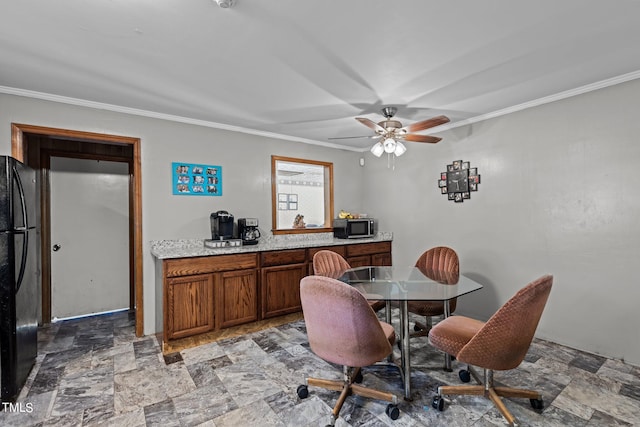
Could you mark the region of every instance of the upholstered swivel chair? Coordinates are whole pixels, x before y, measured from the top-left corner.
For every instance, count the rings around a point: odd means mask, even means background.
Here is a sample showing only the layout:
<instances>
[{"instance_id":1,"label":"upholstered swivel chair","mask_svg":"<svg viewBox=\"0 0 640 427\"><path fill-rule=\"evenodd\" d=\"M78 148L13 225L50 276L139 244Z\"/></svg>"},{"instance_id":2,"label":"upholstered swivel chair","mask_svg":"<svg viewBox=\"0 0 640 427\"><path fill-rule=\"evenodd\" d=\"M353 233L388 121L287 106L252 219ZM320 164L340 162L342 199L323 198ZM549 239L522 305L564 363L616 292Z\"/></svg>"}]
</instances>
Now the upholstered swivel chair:
<instances>
[{"instance_id":1,"label":"upholstered swivel chair","mask_svg":"<svg viewBox=\"0 0 640 427\"><path fill-rule=\"evenodd\" d=\"M317 275L328 277L338 278L343 272L351 267L347 261L339 254L329 250L321 250L314 254L313 261L314 274ZM386 304L384 301L374 300L370 300L369 304L376 312L384 308Z\"/></svg>"},{"instance_id":2,"label":"upholstered swivel chair","mask_svg":"<svg viewBox=\"0 0 640 427\"><path fill-rule=\"evenodd\" d=\"M459 260L456 252L451 248L442 246L438 246L428 250L421 255L416 262L415 266L419 268L428 276L443 283L452 284L457 283L457 279L459 272ZM414 331L417 331L411 336L423 336L427 335L432 326L432 317L445 315L444 307L444 303L440 301L408 301L408 308L409 312L425 317L425 325L417 321L414 325ZM452 299L449 303L450 312L448 314L454 313L456 306L457 299ZM433 277L434 274L443 277Z\"/></svg>"},{"instance_id":3,"label":"upholstered swivel chair","mask_svg":"<svg viewBox=\"0 0 640 427\"><path fill-rule=\"evenodd\" d=\"M333 278L318 276L307 276L300 281L300 293L303 312L309 343L312 351L325 361L343 366L343 381L314 378L306 378L306 384L298 387L297 391L299 398L306 398L308 394L308 386L316 386L341 392L332 412L331 425L335 423L345 399L352 394L392 402L387 406L386 413L392 419L398 419L397 395L379 390L370 389L355 383L362 381L361 368L379 362L392 353L392 346L395 341L395 332L391 325L379 320L363 295L353 287Z\"/></svg>"},{"instance_id":4,"label":"upholstered swivel chair","mask_svg":"<svg viewBox=\"0 0 640 427\"><path fill-rule=\"evenodd\" d=\"M518 367L527 353L551 290L553 279L552 275L544 275L521 289L494 314L486 323L463 316L451 316L435 325L429 333L429 341L435 347L449 354L455 355L458 361L482 368L484 372L484 385L470 367L466 370L460 371L460 379L464 382L470 381L470 372L480 385L442 386L438 388L438 393L433 399L433 407L442 411L444 407L443 395L483 395L493 401L497 408L510 425L516 425L517 421L506 407L500 396L507 397L529 398L533 409L543 409L543 403L541 393L531 390L494 386L492 373L496 370L509 370Z\"/></svg>"}]
</instances>

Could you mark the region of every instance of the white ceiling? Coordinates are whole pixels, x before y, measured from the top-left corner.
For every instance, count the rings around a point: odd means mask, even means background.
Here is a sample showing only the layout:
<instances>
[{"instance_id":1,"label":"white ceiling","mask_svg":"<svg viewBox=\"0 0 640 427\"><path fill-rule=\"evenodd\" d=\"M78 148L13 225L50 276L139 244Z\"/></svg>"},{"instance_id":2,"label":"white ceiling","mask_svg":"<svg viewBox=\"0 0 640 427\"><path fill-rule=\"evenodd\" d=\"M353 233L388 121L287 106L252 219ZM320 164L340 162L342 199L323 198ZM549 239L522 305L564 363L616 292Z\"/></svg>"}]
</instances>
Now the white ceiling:
<instances>
[{"instance_id":1,"label":"white ceiling","mask_svg":"<svg viewBox=\"0 0 640 427\"><path fill-rule=\"evenodd\" d=\"M537 104L640 77L640 0L548 0L528 1L496 0L321 0L237 0L231 9L222 9L212 0L22 0L0 2L0 92L24 95L285 138L361 150L373 144L367 137L334 141L328 138L370 135L374 132L353 119L358 116L380 121L382 106L398 106L397 118L405 125L441 114L447 115L452 123L420 133L429 134Z\"/></svg>"}]
</instances>

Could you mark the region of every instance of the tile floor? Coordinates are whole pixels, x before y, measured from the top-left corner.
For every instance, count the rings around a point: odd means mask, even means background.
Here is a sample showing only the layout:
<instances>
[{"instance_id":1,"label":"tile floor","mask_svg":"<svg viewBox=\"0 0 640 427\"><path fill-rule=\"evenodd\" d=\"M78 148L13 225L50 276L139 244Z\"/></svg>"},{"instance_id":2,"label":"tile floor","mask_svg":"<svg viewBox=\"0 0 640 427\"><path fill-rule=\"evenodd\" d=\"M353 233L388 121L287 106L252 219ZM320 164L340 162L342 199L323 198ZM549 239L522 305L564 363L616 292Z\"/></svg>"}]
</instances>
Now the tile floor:
<instances>
[{"instance_id":1,"label":"tile floor","mask_svg":"<svg viewBox=\"0 0 640 427\"><path fill-rule=\"evenodd\" d=\"M155 336L135 337L132 319L126 312L64 322L40 329L38 360L13 410L0 412L0 425L5 426L284 426L322 426L328 423L330 411L338 394L310 387L310 396L302 401L297 397L296 388L309 375L340 379L340 369L316 357L309 349L302 320L242 336L206 344L163 357ZM506 405L524 426L623 426L640 425L640 368L537 339L519 369L505 373L496 373L496 381L513 386L532 386L543 393L545 409L536 413L525 400L507 400ZM459 384L457 370L462 366L454 361L454 373L442 372L442 356L429 347L425 338L412 339L412 354L414 401L400 401L401 416L393 422L384 414L386 403L349 396L336 426L493 426L506 424L498 411L483 397L455 397L448 400L443 413L432 409L430 403L438 384ZM402 385L395 369L383 365L364 369L364 383L402 395Z\"/></svg>"}]
</instances>

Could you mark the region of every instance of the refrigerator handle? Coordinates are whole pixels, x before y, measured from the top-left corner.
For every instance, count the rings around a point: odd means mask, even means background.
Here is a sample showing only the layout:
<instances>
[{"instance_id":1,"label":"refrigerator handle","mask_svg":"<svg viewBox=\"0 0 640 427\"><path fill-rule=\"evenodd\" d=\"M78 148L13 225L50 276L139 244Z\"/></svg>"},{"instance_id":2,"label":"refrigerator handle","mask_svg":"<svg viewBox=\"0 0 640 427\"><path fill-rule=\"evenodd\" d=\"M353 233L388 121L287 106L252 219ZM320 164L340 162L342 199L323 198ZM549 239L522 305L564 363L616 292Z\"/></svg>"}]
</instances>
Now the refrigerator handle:
<instances>
[{"instance_id":1,"label":"refrigerator handle","mask_svg":"<svg viewBox=\"0 0 640 427\"><path fill-rule=\"evenodd\" d=\"M23 280L26 267L27 256L28 252L29 234L26 230L28 225L27 210L24 194L23 187L17 170L14 165L13 170L13 175L17 185L19 191L22 211L24 222L24 240L22 248L22 254L19 273L18 278L16 284L16 294L19 290ZM22 233L22 226L19 230L14 231Z\"/></svg>"}]
</instances>

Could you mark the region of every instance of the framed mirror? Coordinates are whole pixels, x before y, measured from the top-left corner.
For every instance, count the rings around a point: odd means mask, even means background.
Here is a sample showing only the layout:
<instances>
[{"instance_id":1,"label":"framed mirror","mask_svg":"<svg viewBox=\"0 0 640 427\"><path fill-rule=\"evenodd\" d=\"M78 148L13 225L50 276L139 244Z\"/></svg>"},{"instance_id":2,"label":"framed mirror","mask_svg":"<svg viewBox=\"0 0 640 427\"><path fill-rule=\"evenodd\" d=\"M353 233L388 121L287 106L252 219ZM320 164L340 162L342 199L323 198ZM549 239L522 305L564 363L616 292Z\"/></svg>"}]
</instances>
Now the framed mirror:
<instances>
[{"instance_id":1,"label":"framed mirror","mask_svg":"<svg viewBox=\"0 0 640 427\"><path fill-rule=\"evenodd\" d=\"M280 234L309 233L328 232L332 231L333 205L333 163L278 156L272 156L271 180L272 184L272 231L273 235Z\"/></svg>"}]
</instances>

